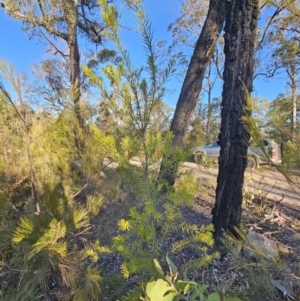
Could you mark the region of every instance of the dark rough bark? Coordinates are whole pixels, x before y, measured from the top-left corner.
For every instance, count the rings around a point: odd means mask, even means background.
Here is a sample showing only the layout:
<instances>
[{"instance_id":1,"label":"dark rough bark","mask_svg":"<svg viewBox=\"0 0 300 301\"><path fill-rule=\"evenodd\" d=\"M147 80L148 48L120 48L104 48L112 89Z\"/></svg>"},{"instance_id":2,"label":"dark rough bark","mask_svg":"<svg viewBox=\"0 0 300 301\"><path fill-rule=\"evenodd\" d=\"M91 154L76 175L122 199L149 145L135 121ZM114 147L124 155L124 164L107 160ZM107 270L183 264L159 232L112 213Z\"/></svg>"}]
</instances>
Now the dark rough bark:
<instances>
[{"instance_id":1,"label":"dark rough bark","mask_svg":"<svg viewBox=\"0 0 300 301\"><path fill-rule=\"evenodd\" d=\"M178 149L182 148L184 142L184 138L188 128L191 116L199 99L199 94L202 88L202 82L208 65L212 59L215 52L216 45L222 29L226 14L226 8L228 1L224 0L211 0L208 14L197 42L185 77L177 104L170 130L173 134L172 147L174 149ZM169 156L165 156L162 161L159 178L161 182L166 182L173 186L175 180L175 176L177 169L176 160L172 160ZM169 167L173 165L173 169Z\"/></svg>"},{"instance_id":2,"label":"dark rough bark","mask_svg":"<svg viewBox=\"0 0 300 301\"><path fill-rule=\"evenodd\" d=\"M219 160L219 170L216 193L216 202L213 211L213 223L215 227L215 238L219 239L223 231L234 231L234 227L239 225L241 217L242 205L242 189L244 181L244 173L247 163L247 149L250 136L246 129L243 120L244 115L252 113L245 110L248 96L252 91L254 64L254 47L259 11L259 0L232 0L227 11L225 29L225 44L224 48L225 56L224 81L222 97L221 124L220 140L221 150Z\"/></svg>"}]
</instances>

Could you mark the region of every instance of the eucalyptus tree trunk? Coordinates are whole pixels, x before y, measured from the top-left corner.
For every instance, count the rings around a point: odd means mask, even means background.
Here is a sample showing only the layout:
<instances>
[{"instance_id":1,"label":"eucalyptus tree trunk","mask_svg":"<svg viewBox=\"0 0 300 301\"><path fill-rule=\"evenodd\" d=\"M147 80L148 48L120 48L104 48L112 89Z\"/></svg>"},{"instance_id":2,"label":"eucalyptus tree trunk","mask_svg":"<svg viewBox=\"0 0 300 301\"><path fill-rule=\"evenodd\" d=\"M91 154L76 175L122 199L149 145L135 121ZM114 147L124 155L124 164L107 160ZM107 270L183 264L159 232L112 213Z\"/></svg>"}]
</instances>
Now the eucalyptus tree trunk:
<instances>
[{"instance_id":1,"label":"eucalyptus tree trunk","mask_svg":"<svg viewBox=\"0 0 300 301\"><path fill-rule=\"evenodd\" d=\"M219 239L223 231L234 231L234 227L239 225L241 217L242 207L242 191L244 180L244 172L247 165L247 149L250 136L246 129L243 116L252 114L245 107L249 96L253 89L254 55L254 48L257 26L257 22L259 15L259 0L232 0L227 11L225 29L225 44L224 49L225 57L224 80L222 97L221 124L221 129L219 137L221 148L219 160L219 172L217 181L216 200L213 212L213 223L215 227L215 238Z\"/></svg>"},{"instance_id":2,"label":"eucalyptus tree trunk","mask_svg":"<svg viewBox=\"0 0 300 301\"><path fill-rule=\"evenodd\" d=\"M291 88L292 96L292 141L295 142L295 137L297 126L297 74L295 65L292 64L289 69L288 67L287 69L287 73L290 80L290 82L289 84Z\"/></svg>"},{"instance_id":3,"label":"eucalyptus tree trunk","mask_svg":"<svg viewBox=\"0 0 300 301\"><path fill-rule=\"evenodd\" d=\"M82 114L80 104L81 88L81 84L80 55L78 43L77 22L77 17L74 16L75 23L71 21L68 25L68 36L67 41L69 49L70 71L71 93L72 100L74 104L75 115L79 124L82 129L85 129L84 120ZM74 12L77 16L77 8Z\"/></svg>"},{"instance_id":4,"label":"eucalyptus tree trunk","mask_svg":"<svg viewBox=\"0 0 300 301\"><path fill-rule=\"evenodd\" d=\"M211 104L212 96L212 92L214 84L211 80L211 64L210 62L208 73L208 80L207 95L207 116L206 129L205 138L207 143L209 143L210 137L211 128L212 110L212 102Z\"/></svg>"},{"instance_id":5,"label":"eucalyptus tree trunk","mask_svg":"<svg viewBox=\"0 0 300 301\"><path fill-rule=\"evenodd\" d=\"M172 149L181 149L183 146L185 136L190 122L191 116L199 99L199 94L202 88L202 82L208 65L212 59L215 52L216 45L222 29L226 14L226 9L228 1L224 0L210 0L210 4L207 16L200 35L195 47L182 87L170 129L173 134L172 145ZM166 182L172 186L175 182L175 178L178 167L175 156L167 155L163 159L161 165L159 178L160 182Z\"/></svg>"}]
</instances>

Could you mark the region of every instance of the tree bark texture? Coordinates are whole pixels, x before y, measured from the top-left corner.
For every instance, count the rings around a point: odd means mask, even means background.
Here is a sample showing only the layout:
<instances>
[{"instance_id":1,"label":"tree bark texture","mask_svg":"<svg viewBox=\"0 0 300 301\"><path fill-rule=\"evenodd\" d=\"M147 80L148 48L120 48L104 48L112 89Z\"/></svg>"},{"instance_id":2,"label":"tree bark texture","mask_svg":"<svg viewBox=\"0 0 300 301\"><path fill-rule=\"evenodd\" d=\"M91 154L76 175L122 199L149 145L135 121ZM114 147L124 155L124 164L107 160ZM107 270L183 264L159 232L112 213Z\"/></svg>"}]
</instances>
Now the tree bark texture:
<instances>
[{"instance_id":1,"label":"tree bark texture","mask_svg":"<svg viewBox=\"0 0 300 301\"><path fill-rule=\"evenodd\" d=\"M291 88L292 96L292 141L295 142L295 136L297 128L297 72L295 66L296 65L291 64L290 68L287 68L287 73L290 80L290 82L289 84Z\"/></svg>"},{"instance_id":2,"label":"tree bark texture","mask_svg":"<svg viewBox=\"0 0 300 301\"><path fill-rule=\"evenodd\" d=\"M226 15L226 8L228 1L224 0L211 0L207 17L204 24L200 35L195 47L194 52L191 58L189 65L182 87L170 129L173 134L172 148L177 149L183 148L184 138L188 128L192 114L199 99L199 94L202 88L202 83L206 69L213 57L218 39L222 30ZM170 166L172 166L172 158L165 156L162 160L159 179L163 182L166 182L173 186L175 180L175 176L178 169L175 161L170 171Z\"/></svg>"},{"instance_id":3,"label":"tree bark texture","mask_svg":"<svg viewBox=\"0 0 300 301\"><path fill-rule=\"evenodd\" d=\"M68 24L68 37L67 41L69 49L70 59L70 73L71 91L71 95L74 105L75 115L79 124L82 129L85 129L84 120L82 116L80 104L81 88L81 80L80 59L80 55L78 43L78 37L77 26L78 16L77 7L72 11L72 15L69 17ZM65 11L66 15L69 13Z\"/></svg>"},{"instance_id":4,"label":"tree bark texture","mask_svg":"<svg viewBox=\"0 0 300 301\"><path fill-rule=\"evenodd\" d=\"M252 113L245 108L249 96L253 89L254 57L254 48L259 12L259 0L231 0L226 16L225 33L225 43L224 50L225 56L224 79L221 108L221 128L219 137L221 148L219 160L219 172L217 181L216 198L215 206L213 210L213 223L215 227L215 238L219 239L223 231L234 231L234 227L239 225L241 217L242 205L242 191L244 180L244 173L247 163L247 149L250 136L246 129L243 116Z\"/></svg>"}]
</instances>

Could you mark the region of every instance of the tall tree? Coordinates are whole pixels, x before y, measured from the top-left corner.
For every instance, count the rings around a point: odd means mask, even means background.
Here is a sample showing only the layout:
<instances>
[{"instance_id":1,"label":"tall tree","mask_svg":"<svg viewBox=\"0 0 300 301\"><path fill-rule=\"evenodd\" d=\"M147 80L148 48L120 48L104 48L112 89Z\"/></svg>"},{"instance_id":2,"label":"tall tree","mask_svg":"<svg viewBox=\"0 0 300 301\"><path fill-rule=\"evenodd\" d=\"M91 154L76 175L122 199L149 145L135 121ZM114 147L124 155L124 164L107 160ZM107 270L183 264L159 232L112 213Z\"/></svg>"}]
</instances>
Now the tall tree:
<instances>
[{"instance_id":1,"label":"tall tree","mask_svg":"<svg viewBox=\"0 0 300 301\"><path fill-rule=\"evenodd\" d=\"M170 130L173 134L172 147L175 149L181 148L184 142L184 138L188 128L192 114L199 99L199 94L202 88L202 82L205 75L206 68L212 59L215 52L216 45L222 29L226 14L226 9L228 1L220 0L211 0L210 3L208 13L200 35L197 42L186 73L171 125ZM160 172L160 181L170 183L168 184L173 185L175 181L175 176L177 169L177 161L166 155L162 160ZM173 167L170 170L170 160Z\"/></svg>"},{"instance_id":2,"label":"tall tree","mask_svg":"<svg viewBox=\"0 0 300 301\"><path fill-rule=\"evenodd\" d=\"M213 223L215 227L215 237L218 239L222 233L222 229L226 231L231 230L240 223L242 206L242 191L244 179L244 173L247 163L247 149L250 136L243 120L243 116L252 114L246 110L247 100L253 89L252 85L254 68L254 48L257 26L257 22L259 15L259 0L232 0L227 12L225 30L225 64L223 77L224 81L222 98L221 123L221 131L219 137L221 148L219 160L219 172L217 181L216 200L213 212Z\"/></svg>"},{"instance_id":3,"label":"tall tree","mask_svg":"<svg viewBox=\"0 0 300 301\"><path fill-rule=\"evenodd\" d=\"M210 141L212 129L213 117L213 112L215 108L216 110L216 103L213 103L212 92L213 94L213 89L215 85L218 78L218 75L212 76L212 61L207 68L206 82L206 86L202 88L204 92L205 91L207 95L207 110L206 123L205 136L207 144Z\"/></svg>"},{"instance_id":4,"label":"tall tree","mask_svg":"<svg viewBox=\"0 0 300 301\"><path fill-rule=\"evenodd\" d=\"M34 34L38 35L50 43L51 46L55 48L57 53L60 53L63 57L69 61L70 78L72 99L74 103L75 113L81 127L84 128L84 121L80 111L80 99L81 93L80 89L81 85L80 58L80 54L78 42L78 38L79 30L92 41L96 43L101 43L101 26L97 20L92 16L99 7L97 0L72 0L60 1L52 0L48 1L42 0L20 0L16 1L6 0L1 0L0 5L8 15L23 22L25 31L32 35ZM66 42L68 49L68 54L64 53L55 46L52 38L56 39L60 39Z\"/></svg>"},{"instance_id":5,"label":"tall tree","mask_svg":"<svg viewBox=\"0 0 300 301\"><path fill-rule=\"evenodd\" d=\"M292 109L292 113L293 117L292 122L293 125L291 129L293 133L292 140L295 139L297 107L297 82L299 78L300 66L300 53L299 49L300 37L299 27L300 5L300 1L290 0L282 0L278 1L269 1L269 4L272 9L277 8L269 19L261 39L258 43L258 47L264 52L265 56L259 63L260 67L257 69L260 69L256 76L262 75L270 78L276 76L276 74L284 69L287 75L287 85L289 86L291 94L291 100L293 104ZM264 64L263 61L269 61L269 65Z\"/></svg>"},{"instance_id":6,"label":"tall tree","mask_svg":"<svg viewBox=\"0 0 300 301\"><path fill-rule=\"evenodd\" d=\"M281 41L281 46L277 49L273 55L279 60L279 62L285 70L288 78L287 83L290 88L291 88L292 108L292 140L294 140L295 136L297 121L297 81L299 76L300 70L300 52L299 48L300 42L294 39L287 41L284 37L282 43Z\"/></svg>"},{"instance_id":7,"label":"tall tree","mask_svg":"<svg viewBox=\"0 0 300 301\"><path fill-rule=\"evenodd\" d=\"M270 105L268 112L267 110L266 121L267 121L265 127L269 136L273 139L280 143L282 157L284 164L289 154L286 154L287 146L288 141L291 141L294 135L292 128L293 126L293 116L292 111L293 104L290 97L283 94L279 94L276 99L274 99ZM300 115L300 109L298 105L296 115L296 126L299 127ZM298 94L297 101L299 104L300 98Z\"/></svg>"}]
</instances>

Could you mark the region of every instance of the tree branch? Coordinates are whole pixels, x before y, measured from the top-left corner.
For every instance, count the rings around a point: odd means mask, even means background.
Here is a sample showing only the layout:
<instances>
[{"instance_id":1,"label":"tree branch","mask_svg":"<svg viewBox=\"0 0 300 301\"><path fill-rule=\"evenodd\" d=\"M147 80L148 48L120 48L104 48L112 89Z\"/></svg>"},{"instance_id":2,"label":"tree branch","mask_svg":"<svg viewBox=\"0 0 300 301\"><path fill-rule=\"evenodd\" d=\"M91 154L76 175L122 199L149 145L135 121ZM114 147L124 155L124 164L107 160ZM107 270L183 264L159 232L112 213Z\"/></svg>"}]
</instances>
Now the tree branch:
<instances>
[{"instance_id":1,"label":"tree branch","mask_svg":"<svg viewBox=\"0 0 300 301\"><path fill-rule=\"evenodd\" d=\"M264 40L266 35L267 31L271 25L276 16L286 7L281 7L283 8L277 8L276 10L270 19L264 31L263 35L261 39L258 43L256 48L259 49L263 43Z\"/></svg>"},{"instance_id":2,"label":"tree branch","mask_svg":"<svg viewBox=\"0 0 300 301\"><path fill-rule=\"evenodd\" d=\"M53 42L41 31L41 33L43 36L48 42L51 46L55 48L56 52L53 54L56 55L58 53L67 61L66 57L70 55L67 55L57 48Z\"/></svg>"},{"instance_id":3,"label":"tree branch","mask_svg":"<svg viewBox=\"0 0 300 301\"><path fill-rule=\"evenodd\" d=\"M21 21L30 23L37 27L42 27L48 31L49 33L53 35L61 38L65 40L66 41L68 41L69 36L65 33L55 29L55 28L48 26L47 25L44 21L44 17L40 20L36 18L31 18L19 12L10 10L2 1L0 4L0 5L6 12L11 14L11 15L17 19L21 20Z\"/></svg>"},{"instance_id":4,"label":"tree branch","mask_svg":"<svg viewBox=\"0 0 300 301\"><path fill-rule=\"evenodd\" d=\"M223 76L220 69L219 68L219 60L218 55L218 51L216 48L216 54L217 55L213 56L213 62L214 62L216 67L217 73L221 80L223 80Z\"/></svg>"},{"instance_id":5,"label":"tree branch","mask_svg":"<svg viewBox=\"0 0 300 301\"><path fill-rule=\"evenodd\" d=\"M253 79L255 79L259 76L265 76L266 78L270 78L274 77L274 76L278 70L282 68L284 66L280 65L277 65L279 64L275 63L275 66L273 70L265 72L260 72L254 75Z\"/></svg>"},{"instance_id":6,"label":"tree branch","mask_svg":"<svg viewBox=\"0 0 300 301\"><path fill-rule=\"evenodd\" d=\"M42 15L44 19L45 15L45 12L43 8L41 0L39 0L37 1Z\"/></svg>"}]
</instances>

